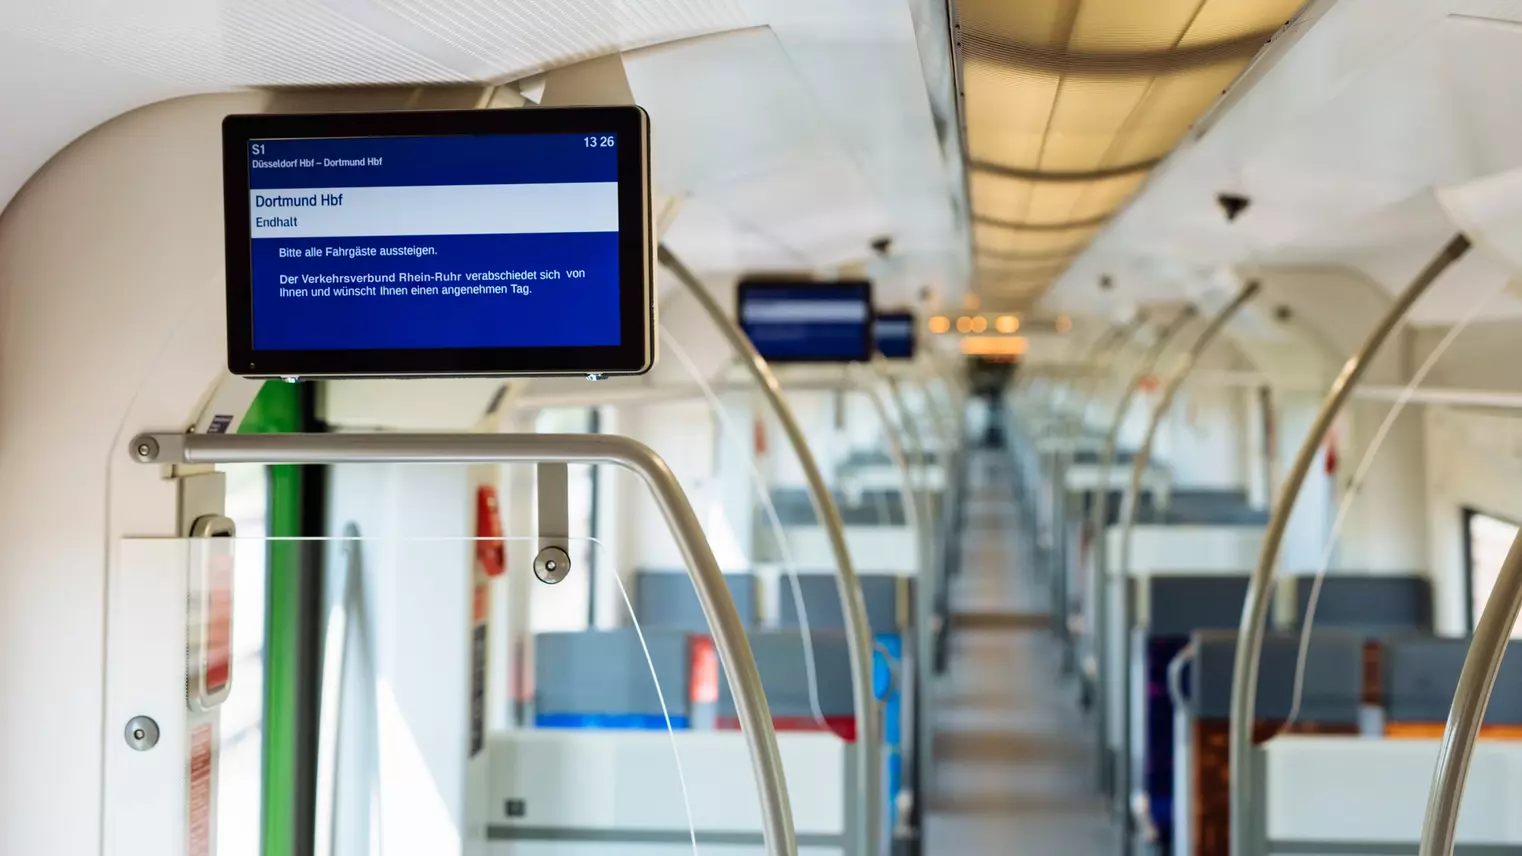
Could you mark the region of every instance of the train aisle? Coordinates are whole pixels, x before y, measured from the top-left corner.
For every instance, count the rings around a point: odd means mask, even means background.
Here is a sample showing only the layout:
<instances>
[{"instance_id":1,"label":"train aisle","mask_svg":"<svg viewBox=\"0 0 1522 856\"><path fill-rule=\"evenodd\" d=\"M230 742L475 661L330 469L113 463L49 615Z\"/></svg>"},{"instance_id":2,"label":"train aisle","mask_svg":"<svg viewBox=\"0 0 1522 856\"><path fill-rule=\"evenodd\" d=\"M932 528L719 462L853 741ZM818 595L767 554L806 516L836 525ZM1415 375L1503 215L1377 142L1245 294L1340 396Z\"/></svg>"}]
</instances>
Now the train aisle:
<instances>
[{"instance_id":1,"label":"train aisle","mask_svg":"<svg viewBox=\"0 0 1522 856\"><path fill-rule=\"evenodd\" d=\"M1017 568L1017 519L1009 466L1002 450L972 451L962 549L963 572L952 583L953 636L949 670L938 685L936 794L926 828L926 856L1087 856L1119 852L1117 834L1094 787L1095 758L1088 722L1081 713L1071 681L1060 676L1058 644L1044 627L1034 627L1021 616L1044 615L1040 593L1023 569Z\"/></svg>"}]
</instances>

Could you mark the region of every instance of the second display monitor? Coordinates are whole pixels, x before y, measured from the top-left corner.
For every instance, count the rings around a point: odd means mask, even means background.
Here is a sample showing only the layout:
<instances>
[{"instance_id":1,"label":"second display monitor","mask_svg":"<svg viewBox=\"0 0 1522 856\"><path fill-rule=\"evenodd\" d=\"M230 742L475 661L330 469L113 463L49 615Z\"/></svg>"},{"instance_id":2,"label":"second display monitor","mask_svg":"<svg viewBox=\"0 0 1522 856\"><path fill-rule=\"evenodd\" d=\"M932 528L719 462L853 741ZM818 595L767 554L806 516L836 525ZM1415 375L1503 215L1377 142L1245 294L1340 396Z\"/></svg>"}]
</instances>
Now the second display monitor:
<instances>
[{"instance_id":1,"label":"second display monitor","mask_svg":"<svg viewBox=\"0 0 1522 856\"><path fill-rule=\"evenodd\" d=\"M737 294L737 311L740 324L761 355L771 362L856 362L870 360L875 350L871 284L866 280L824 281L750 279L739 282Z\"/></svg>"}]
</instances>

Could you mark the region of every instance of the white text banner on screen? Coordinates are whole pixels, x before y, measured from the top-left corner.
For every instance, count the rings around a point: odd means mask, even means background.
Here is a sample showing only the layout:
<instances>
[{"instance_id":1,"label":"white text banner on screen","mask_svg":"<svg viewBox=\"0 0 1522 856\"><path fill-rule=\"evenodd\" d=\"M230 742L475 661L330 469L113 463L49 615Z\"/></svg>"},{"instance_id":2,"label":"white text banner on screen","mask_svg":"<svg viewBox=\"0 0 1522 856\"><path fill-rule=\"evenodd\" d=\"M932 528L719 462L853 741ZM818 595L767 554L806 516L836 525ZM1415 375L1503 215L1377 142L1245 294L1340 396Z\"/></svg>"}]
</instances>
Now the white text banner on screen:
<instances>
[{"instance_id":1,"label":"white text banner on screen","mask_svg":"<svg viewBox=\"0 0 1522 856\"><path fill-rule=\"evenodd\" d=\"M313 238L597 232L618 232L618 186L615 181L547 184L469 185L276 189L250 191L251 238Z\"/></svg>"},{"instance_id":2,"label":"white text banner on screen","mask_svg":"<svg viewBox=\"0 0 1522 856\"><path fill-rule=\"evenodd\" d=\"M834 301L801 300L797 301L758 301L747 304L743 312L743 320L748 323L849 323L866 321L868 309L865 303L857 301Z\"/></svg>"}]
</instances>

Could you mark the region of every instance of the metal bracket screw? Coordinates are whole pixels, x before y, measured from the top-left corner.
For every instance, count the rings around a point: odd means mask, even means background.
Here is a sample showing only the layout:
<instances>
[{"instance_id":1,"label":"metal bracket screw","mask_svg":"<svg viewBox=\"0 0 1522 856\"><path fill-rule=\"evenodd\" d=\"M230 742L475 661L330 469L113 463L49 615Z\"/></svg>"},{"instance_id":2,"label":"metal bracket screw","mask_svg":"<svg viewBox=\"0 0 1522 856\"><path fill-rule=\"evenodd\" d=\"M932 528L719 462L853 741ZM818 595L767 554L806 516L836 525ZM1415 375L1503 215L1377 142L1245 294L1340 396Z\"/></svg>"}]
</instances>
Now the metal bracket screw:
<instances>
[{"instance_id":1,"label":"metal bracket screw","mask_svg":"<svg viewBox=\"0 0 1522 856\"><path fill-rule=\"evenodd\" d=\"M563 580L568 574L571 568L571 559L565 550L559 547L550 546L541 550L535 558L533 567L536 577L546 584L555 584Z\"/></svg>"},{"instance_id":2,"label":"metal bracket screw","mask_svg":"<svg viewBox=\"0 0 1522 856\"><path fill-rule=\"evenodd\" d=\"M136 457L143 462L151 462L157 457L159 450L158 444L152 437L140 437L133 447Z\"/></svg>"},{"instance_id":3,"label":"metal bracket screw","mask_svg":"<svg viewBox=\"0 0 1522 856\"><path fill-rule=\"evenodd\" d=\"M136 716L127 722L124 732L124 736L128 746L137 751L148 751L156 746L160 738L160 728L152 718L145 716Z\"/></svg>"}]
</instances>

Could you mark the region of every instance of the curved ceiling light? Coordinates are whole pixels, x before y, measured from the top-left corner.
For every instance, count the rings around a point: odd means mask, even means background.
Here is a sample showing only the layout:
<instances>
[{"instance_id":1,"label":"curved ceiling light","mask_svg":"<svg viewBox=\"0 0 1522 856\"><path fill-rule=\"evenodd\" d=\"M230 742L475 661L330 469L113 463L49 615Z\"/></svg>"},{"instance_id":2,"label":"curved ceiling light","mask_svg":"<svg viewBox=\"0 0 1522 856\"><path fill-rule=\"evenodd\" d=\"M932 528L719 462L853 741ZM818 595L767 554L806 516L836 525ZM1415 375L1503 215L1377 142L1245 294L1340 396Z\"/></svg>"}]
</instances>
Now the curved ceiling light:
<instances>
[{"instance_id":1,"label":"curved ceiling light","mask_svg":"<svg viewBox=\"0 0 1522 856\"><path fill-rule=\"evenodd\" d=\"M1020 290L1042 292L1093 239L1099 228L1137 192L1149 174L1300 6L1301 0L956 0L969 162L969 183L980 284L1002 293L1013 286L1004 261L1051 261L1045 272L1029 269L1018 275Z\"/></svg>"}]
</instances>

